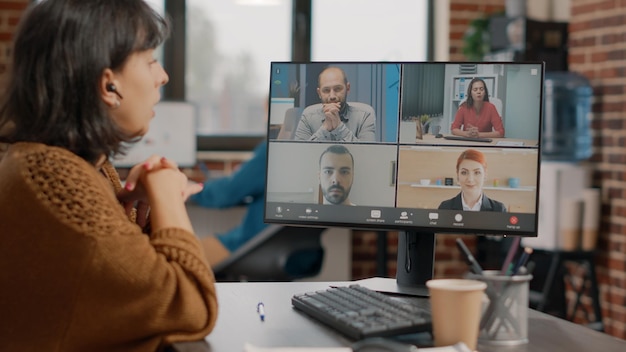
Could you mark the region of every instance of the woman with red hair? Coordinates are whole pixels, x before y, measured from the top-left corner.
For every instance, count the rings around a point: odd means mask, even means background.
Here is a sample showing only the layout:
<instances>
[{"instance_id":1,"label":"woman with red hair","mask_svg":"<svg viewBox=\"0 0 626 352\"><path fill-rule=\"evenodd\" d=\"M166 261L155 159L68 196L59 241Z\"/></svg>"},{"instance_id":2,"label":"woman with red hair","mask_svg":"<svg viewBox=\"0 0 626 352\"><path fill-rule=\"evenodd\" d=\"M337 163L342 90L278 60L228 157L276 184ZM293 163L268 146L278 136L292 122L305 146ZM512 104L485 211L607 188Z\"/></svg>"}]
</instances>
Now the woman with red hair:
<instances>
[{"instance_id":1,"label":"woman with red hair","mask_svg":"<svg viewBox=\"0 0 626 352\"><path fill-rule=\"evenodd\" d=\"M471 149L464 150L457 160L456 168L457 176L457 180L461 188L461 192L453 198L444 201L439 205L439 209L461 210L472 211L487 211L506 212L506 208L503 203L491 199L484 194L483 190L483 186L487 176L487 165L485 157L483 153L477 150Z\"/></svg>"}]
</instances>

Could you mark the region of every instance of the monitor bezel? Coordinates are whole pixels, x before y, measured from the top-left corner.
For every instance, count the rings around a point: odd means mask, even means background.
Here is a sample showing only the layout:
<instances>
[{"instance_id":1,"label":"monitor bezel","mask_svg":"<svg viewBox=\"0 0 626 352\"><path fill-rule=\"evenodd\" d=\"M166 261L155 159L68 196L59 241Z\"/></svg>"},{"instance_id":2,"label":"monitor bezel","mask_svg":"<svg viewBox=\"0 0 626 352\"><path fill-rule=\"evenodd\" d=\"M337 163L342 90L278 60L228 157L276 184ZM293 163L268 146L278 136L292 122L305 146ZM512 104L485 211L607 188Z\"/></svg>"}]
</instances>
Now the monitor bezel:
<instances>
[{"instance_id":1,"label":"monitor bezel","mask_svg":"<svg viewBox=\"0 0 626 352\"><path fill-rule=\"evenodd\" d=\"M266 199L264 214L264 219L266 223L296 226L329 227L340 227L363 230L376 230L439 233L482 235L524 236L533 237L538 236L539 219L540 175L541 153L541 140L543 117L544 90L543 83L545 79L545 63L537 61L519 62L491 62L457 61L440 62L430 61L399 61L387 62L365 61L319 61L315 62L277 61L271 63L272 71L275 64L284 64L305 65L309 64L326 65L379 64L405 65L410 64L443 65L449 64L454 65L468 64L485 65L536 65L539 70L541 84L540 91L541 100L539 105L538 118L539 124L537 132L537 148L528 148L528 150L535 150L537 159L536 170L535 213L523 213L507 212L505 216L519 216L523 217L532 216L532 228L528 230L509 230L502 228L495 229L474 227L435 226L408 224L368 222L316 220L298 219L270 216L268 212L269 207L286 206L290 203L275 203ZM471 218L478 217L493 217L494 213L490 212L455 211L443 211L447 214L460 213ZM319 204L305 204L291 203L297 206L304 205L309 208L328 207L335 207L333 211L337 211L336 206ZM291 141L272 140L268 139L268 169L272 143L291 143ZM368 207L370 208L382 208L387 211L399 210L396 203L393 208L378 207ZM395 144L399 152L402 145L398 139ZM270 136L270 119L268 116L268 125L267 136ZM365 211L372 210L365 206L359 206L358 208ZM270 100L272 97L272 87L270 82ZM270 179L269 170L265 178ZM399 92L399 100L402 96L402 92ZM398 115L398 125L401 119ZM395 193L399 191L396 185ZM425 209L428 211L437 209Z\"/></svg>"}]
</instances>

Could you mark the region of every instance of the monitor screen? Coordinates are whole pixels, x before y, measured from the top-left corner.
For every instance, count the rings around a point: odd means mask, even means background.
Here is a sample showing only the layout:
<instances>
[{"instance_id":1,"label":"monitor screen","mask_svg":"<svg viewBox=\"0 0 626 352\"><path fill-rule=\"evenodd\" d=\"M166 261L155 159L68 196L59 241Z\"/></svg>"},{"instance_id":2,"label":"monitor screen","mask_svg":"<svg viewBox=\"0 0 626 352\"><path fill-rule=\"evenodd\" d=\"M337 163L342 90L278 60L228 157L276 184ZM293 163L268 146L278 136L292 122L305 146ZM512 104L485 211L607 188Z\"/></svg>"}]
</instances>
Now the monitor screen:
<instances>
[{"instance_id":1,"label":"monitor screen","mask_svg":"<svg viewBox=\"0 0 626 352\"><path fill-rule=\"evenodd\" d=\"M336 226L360 229L395 230L432 236L426 246L431 252L434 233L451 233L537 236L538 216L540 148L544 63L473 62L315 62L311 63L273 62L270 89L270 114L277 113L282 116L269 116L269 130L281 129L281 133L268 134L265 222L309 226ZM286 100L290 108L283 109ZM412 246L405 243L399 249Z\"/></svg>"},{"instance_id":2,"label":"monitor screen","mask_svg":"<svg viewBox=\"0 0 626 352\"><path fill-rule=\"evenodd\" d=\"M136 143L131 145L126 155L113 159L113 164L117 167L131 167L145 160L152 155L156 154L169 158L182 167L192 167L197 163L196 132L196 107L188 102L168 101L163 101L154 106L155 115L150 124L149 131Z\"/></svg>"},{"instance_id":3,"label":"monitor screen","mask_svg":"<svg viewBox=\"0 0 626 352\"><path fill-rule=\"evenodd\" d=\"M289 138L269 139L265 222L275 223L379 229L410 230L420 229L436 232L537 236L537 216L543 81L543 63L433 63L429 62L375 63L272 63L272 73L282 72L282 79L271 81L270 112L285 115L285 109L273 108L273 104L285 105L286 100L300 111ZM286 124L285 117L269 116L269 122L280 121ZM334 123L327 116L338 115ZM286 85L299 89L280 89Z\"/></svg>"}]
</instances>

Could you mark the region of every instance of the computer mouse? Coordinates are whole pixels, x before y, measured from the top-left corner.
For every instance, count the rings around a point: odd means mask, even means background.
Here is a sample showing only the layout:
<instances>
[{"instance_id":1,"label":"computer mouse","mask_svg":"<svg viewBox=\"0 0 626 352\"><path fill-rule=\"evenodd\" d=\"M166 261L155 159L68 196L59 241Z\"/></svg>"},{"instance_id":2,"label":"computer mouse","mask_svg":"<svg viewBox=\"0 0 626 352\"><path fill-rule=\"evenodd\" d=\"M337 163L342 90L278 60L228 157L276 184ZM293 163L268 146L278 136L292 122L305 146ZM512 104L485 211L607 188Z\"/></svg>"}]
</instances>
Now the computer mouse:
<instances>
[{"instance_id":1,"label":"computer mouse","mask_svg":"<svg viewBox=\"0 0 626 352\"><path fill-rule=\"evenodd\" d=\"M439 133L435 135L435 138L441 138L444 136L440 133Z\"/></svg>"},{"instance_id":2,"label":"computer mouse","mask_svg":"<svg viewBox=\"0 0 626 352\"><path fill-rule=\"evenodd\" d=\"M351 345L352 350L355 352L416 352L419 350L416 346L406 343L399 342L391 339L379 337L371 337L356 342Z\"/></svg>"}]
</instances>

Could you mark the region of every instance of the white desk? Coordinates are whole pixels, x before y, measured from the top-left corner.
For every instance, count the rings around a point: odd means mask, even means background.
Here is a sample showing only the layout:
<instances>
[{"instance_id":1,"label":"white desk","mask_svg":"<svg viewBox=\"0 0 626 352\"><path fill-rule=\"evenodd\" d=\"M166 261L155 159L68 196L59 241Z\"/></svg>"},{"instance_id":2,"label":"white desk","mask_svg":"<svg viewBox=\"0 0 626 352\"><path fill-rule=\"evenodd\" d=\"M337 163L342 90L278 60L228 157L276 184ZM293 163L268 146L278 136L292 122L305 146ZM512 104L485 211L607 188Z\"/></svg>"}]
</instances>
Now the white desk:
<instances>
[{"instance_id":1,"label":"white desk","mask_svg":"<svg viewBox=\"0 0 626 352\"><path fill-rule=\"evenodd\" d=\"M505 148L510 147L512 143L522 144L518 146L529 147L536 147L538 143L538 140L521 139L509 138L489 138L492 142L484 142L460 140L450 140L443 138L436 138L436 136L431 134L426 134L420 139L416 139L416 144L425 144L448 145L462 145L485 146L489 146L491 147L496 146Z\"/></svg>"},{"instance_id":2,"label":"white desk","mask_svg":"<svg viewBox=\"0 0 626 352\"><path fill-rule=\"evenodd\" d=\"M327 288L331 282L290 282L288 283L217 283L217 290L220 309L216 327L203 341L180 343L176 343L173 350L183 352L237 352L242 351L245 342L261 347L331 347L348 346L354 342L294 309L291 304L291 296L295 294ZM529 310L529 344L506 347L478 346L480 352L531 352L626 351L626 341L593 330L534 310ZM260 300L265 304L266 316L264 323L260 320L255 307ZM351 282L332 282L335 285L348 284Z\"/></svg>"}]
</instances>

